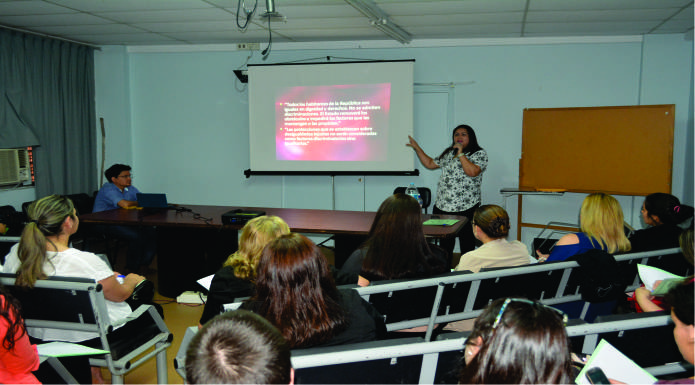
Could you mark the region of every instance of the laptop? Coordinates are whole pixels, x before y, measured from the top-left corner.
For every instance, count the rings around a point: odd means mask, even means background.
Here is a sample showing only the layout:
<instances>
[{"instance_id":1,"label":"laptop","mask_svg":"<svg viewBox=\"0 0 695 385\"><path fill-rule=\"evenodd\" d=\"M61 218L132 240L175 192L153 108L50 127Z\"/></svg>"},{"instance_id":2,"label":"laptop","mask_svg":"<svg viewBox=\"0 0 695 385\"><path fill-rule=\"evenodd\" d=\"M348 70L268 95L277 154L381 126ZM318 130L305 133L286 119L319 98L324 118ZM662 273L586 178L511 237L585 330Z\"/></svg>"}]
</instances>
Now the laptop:
<instances>
[{"instance_id":1,"label":"laptop","mask_svg":"<svg viewBox=\"0 0 695 385\"><path fill-rule=\"evenodd\" d=\"M162 193L137 193L137 202L138 206L147 209L165 209L169 207L168 202L167 204L166 194Z\"/></svg>"}]
</instances>

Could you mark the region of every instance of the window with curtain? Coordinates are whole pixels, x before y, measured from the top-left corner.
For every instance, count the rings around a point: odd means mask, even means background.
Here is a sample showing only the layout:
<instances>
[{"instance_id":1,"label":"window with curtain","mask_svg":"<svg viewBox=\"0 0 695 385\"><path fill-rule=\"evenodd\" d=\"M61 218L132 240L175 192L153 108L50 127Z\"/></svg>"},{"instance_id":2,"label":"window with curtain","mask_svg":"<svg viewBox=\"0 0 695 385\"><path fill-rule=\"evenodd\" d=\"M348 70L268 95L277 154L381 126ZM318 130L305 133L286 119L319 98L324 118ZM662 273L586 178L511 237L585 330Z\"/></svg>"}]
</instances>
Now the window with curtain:
<instances>
[{"instance_id":1,"label":"window with curtain","mask_svg":"<svg viewBox=\"0 0 695 385\"><path fill-rule=\"evenodd\" d=\"M32 147L35 157L35 185L37 198L52 194L70 194L97 190L96 151L96 119L94 100L94 60L92 47L0 28L0 149Z\"/></svg>"}]
</instances>

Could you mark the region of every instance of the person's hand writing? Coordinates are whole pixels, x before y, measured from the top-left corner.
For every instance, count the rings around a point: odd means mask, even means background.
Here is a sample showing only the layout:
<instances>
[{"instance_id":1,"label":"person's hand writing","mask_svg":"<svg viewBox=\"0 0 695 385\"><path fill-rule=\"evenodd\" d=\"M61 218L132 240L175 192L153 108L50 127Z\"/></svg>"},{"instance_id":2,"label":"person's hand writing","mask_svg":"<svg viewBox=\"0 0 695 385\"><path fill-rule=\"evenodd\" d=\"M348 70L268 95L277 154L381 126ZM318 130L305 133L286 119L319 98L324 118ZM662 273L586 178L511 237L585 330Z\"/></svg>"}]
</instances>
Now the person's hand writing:
<instances>
[{"instance_id":1,"label":"person's hand writing","mask_svg":"<svg viewBox=\"0 0 695 385\"><path fill-rule=\"evenodd\" d=\"M539 251L541 250L536 250L537 257L538 262L544 262L548 259L549 255L550 254L544 254Z\"/></svg>"},{"instance_id":2,"label":"person's hand writing","mask_svg":"<svg viewBox=\"0 0 695 385\"><path fill-rule=\"evenodd\" d=\"M654 297L652 296L650 291L644 287L640 287L635 290L635 298L637 299L639 303L641 303L640 299L641 300L651 301Z\"/></svg>"},{"instance_id":3,"label":"person's hand writing","mask_svg":"<svg viewBox=\"0 0 695 385\"><path fill-rule=\"evenodd\" d=\"M146 279L145 277L134 273L129 273L124 279L124 284L126 283L130 283L132 282L134 286L143 281Z\"/></svg>"}]
</instances>

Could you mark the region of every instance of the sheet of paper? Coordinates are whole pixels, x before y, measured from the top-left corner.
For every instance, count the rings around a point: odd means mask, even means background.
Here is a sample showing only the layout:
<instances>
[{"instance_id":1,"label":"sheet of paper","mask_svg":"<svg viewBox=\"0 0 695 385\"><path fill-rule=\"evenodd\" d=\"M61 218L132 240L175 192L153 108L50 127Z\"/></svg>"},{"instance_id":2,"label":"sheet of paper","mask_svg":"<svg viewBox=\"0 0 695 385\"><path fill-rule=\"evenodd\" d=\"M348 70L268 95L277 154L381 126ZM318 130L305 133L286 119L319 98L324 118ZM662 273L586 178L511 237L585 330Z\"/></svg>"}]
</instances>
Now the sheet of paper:
<instances>
[{"instance_id":1,"label":"sheet of paper","mask_svg":"<svg viewBox=\"0 0 695 385\"><path fill-rule=\"evenodd\" d=\"M109 353L107 351L93 348L73 343L61 342L49 342L51 343L39 344L38 343L37 348L39 355L43 356L62 357L73 356L92 355Z\"/></svg>"},{"instance_id":2,"label":"sheet of paper","mask_svg":"<svg viewBox=\"0 0 695 385\"><path fill-rule=\"evenodd\" d=\"M602 339L599 343L589 359L575 380L576 384L590 384L586 377L586 372L593 367L600 367L608 378L628 384L653 384L658 380L606 341Z\"/></svg>"},{"instance_id":3,"label":"sheet of paper","mask_svg":"<svg viewBox=\"0 0 695 385\"><path fill-rule=\"evenodd\" d=\"M642 282L649 291L654 291L654 285L656 281L671 278L683 279L684 278L661 269L654 267L641 264L638 264L637 267L640 278Z\"/></svg>"},{"instance_id":4,"label":"sheet of paper","mask_svg":"<svg viewBox=\"0 0 695 385\"><path fill-rule=\"evenodd\" d=\"M210 290L211 282L214 276L214 274L200 279L197 282L207 290L209 291Z\"/></svg>"},{"instance_id":5,"label":"sheet of paper","mask_svg":"<svg viewBox=\"0 0 695 385\"><path fill-rule=\"evenodd\" d=\"M450 226L455 224L459 221L455 219L429 219L423 223L423 225L432 226Z\"/></svg>"}]
</instances>

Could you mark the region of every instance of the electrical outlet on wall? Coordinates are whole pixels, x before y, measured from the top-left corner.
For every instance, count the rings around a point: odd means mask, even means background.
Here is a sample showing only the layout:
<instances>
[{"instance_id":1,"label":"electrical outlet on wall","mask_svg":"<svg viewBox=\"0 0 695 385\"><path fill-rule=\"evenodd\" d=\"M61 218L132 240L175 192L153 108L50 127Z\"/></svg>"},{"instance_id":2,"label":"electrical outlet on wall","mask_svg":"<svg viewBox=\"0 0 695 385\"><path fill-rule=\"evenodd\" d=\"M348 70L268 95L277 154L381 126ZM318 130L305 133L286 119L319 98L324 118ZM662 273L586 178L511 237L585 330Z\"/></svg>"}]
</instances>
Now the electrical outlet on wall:
<instances>
[{"instance_id":1,"label":"electrical outlet on wall","mask_svg":"<svg viewBox=\"0 0 695 385\"><path fill-rule=\"evenodd\" d=\"M237 46L237 50L249 50L251 51L260 50L260 43L238 43Z\"/></svg>"}]
</instances>

